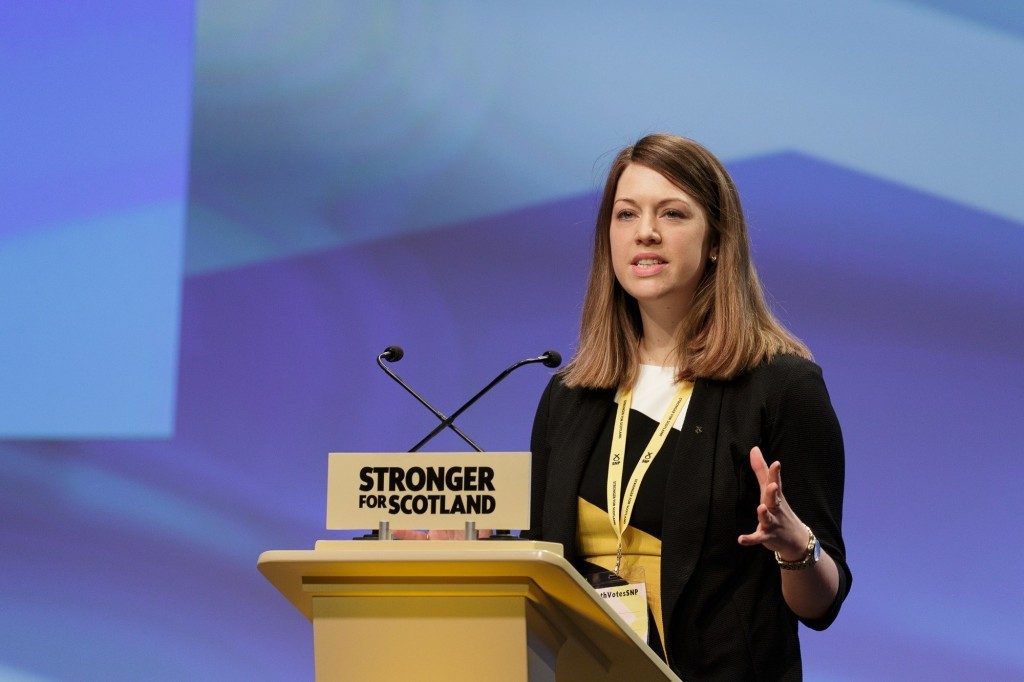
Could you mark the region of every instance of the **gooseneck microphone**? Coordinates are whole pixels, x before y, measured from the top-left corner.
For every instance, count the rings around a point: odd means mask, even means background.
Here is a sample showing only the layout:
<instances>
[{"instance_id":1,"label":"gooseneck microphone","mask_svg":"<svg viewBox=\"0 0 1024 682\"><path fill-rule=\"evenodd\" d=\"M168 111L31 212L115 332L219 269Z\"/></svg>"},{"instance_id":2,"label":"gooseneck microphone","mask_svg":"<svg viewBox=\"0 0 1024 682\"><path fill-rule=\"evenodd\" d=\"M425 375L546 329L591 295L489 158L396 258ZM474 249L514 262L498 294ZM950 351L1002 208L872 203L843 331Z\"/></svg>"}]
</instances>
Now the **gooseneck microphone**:
<instances>
[{"instance_id":1,"label":"gooseneck microphone","mask_svg":"<svg viewBox=\"0 0 1024 682\"><path fill-rule=\"evenodd\" d=\"M438 418L441 423L408 451L415 452L446 428L451 429L476 451L483 452L481 448L460 430L454 423L455 419L463 413L485 394L515 370L526 364L541 363L550 368L557 368L562 362L561 354L550 349L537 357L525 359L515 363L506 369L480 391L448 417L443 414L424 399L387 366L384 362L396 362L404 358L404 352L400 346L388 346L377 358L377 364L392 378Z\"/></svg>"},{"instance_id":2,"label":"gooseneck microphone","mask_svg":"<svg viewBox=\"0 0 1024 682\"><path fill-rule=\"evenodd\" d=\"M454 428L454 420L469 408L480 398L515 370L522 366L539 362L550 368L557 368L562 362L561 356L557 351L549 350L537 357L521 360L508 367L480 391L448 417L442 419L441 423L409 451L413 452L417 451L444 429L448 427Z\"/></svg>"},{"instance_id":3,"label":"gooseneck microphone","mask_svg":"<svg viewBox=\"0 0 1024 682\"><path fill-rule=\"evenodd\" d=\"M397 362L405 356L402 347L392 345L387 347L377 358L377 363L379 367L437 417L446 426L450 428L475 450L482 453L484 451L457 427L442 413L435 408L415 391L392 370L384 362ZM415 452L419 446L411 448L410 452Z\"/></svg>"}]
</instances>

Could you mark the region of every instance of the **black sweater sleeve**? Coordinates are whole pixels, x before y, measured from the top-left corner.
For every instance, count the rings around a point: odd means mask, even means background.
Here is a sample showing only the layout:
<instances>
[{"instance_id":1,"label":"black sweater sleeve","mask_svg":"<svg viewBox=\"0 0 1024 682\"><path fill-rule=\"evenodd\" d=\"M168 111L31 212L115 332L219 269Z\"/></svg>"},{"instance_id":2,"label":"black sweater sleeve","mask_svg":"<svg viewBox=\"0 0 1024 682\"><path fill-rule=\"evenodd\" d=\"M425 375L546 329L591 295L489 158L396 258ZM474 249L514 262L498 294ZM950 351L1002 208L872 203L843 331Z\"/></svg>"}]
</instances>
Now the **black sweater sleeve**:
<instances>
[{"instance_id":1,"label":"black sweater sleeve","mask_svg":"<svg viewBox=\"0 0 1024 682\"><path fill-rule=\"evenodd\" d=\"M767 401L767 419L762 437L762 449L768 461L780 460L783 494L799 518L809 526L838 567L840 584L837 598L826 615L818 619L800 619L806 626L818 630L827 628L836 617L853 581L846 560L846 551L841 531L845 468L845 456L841 429L818 366L808 362L781 362Z\"/></svg>"}]
</instances>

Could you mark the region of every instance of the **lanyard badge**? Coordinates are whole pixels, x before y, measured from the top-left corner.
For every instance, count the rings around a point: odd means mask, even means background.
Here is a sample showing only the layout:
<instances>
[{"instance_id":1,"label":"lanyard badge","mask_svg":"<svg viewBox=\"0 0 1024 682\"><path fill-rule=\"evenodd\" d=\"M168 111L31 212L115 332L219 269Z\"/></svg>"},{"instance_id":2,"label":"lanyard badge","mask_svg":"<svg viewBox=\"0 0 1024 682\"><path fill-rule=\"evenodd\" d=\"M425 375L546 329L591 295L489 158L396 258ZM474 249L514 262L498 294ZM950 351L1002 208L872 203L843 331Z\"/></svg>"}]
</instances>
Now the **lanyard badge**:
<instances>
[{"instance_id":1,"label":"lanyard badge","mask_svg":"<svg viewBox=\"0 0 1024 682\"><path fill-rule=\"evenodd\" d=\"M644 451L632 474L622 497L621 512L619 506L629 413L632 400L632 388L621 393L616 414L609 461L607 483L607 504L609 519L617 538L617 551L614 572L619 573L622 555L622 537L628 525L640 485L651 464L661 449L670 431L690 397L694 386L691 382L683 382L679 386L669 405L668 409Z\"/></svg>"}]
</instances>

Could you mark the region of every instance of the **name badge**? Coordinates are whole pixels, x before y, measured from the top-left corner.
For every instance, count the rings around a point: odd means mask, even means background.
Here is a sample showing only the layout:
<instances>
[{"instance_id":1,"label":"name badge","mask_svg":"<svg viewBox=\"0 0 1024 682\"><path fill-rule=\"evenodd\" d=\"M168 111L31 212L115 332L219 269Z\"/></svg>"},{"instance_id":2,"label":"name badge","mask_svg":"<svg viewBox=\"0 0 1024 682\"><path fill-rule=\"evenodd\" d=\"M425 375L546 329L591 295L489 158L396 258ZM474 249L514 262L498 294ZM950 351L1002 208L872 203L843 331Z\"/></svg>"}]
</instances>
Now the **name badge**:
<instances>
[{"instance_id":1,"label":"name badge","mask_svg":"<svg viewBox=\"0 0 1024 682\"><path fill-rule=\"evenodd\" d=\"M649 643L649 627L648 608L645 581L630 582L610 571L605 571L587 577L597 593L645 643Z\"/></svg>"}]
</instances>

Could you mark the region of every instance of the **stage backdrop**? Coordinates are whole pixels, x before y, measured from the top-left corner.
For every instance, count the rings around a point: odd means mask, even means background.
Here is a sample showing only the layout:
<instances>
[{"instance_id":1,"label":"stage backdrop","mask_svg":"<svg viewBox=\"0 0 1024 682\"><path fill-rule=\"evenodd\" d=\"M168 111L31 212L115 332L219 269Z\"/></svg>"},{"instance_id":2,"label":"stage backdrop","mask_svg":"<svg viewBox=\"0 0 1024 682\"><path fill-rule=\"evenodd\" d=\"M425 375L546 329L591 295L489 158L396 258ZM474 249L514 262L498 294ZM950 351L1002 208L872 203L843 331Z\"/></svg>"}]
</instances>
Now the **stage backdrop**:
<instances>
[{"instance_id":1,"label":"stage backdrop","mask_svg":"<svg viewBox=\"0 0 1024 682\"><path fill-rule=\"evenodd\" d=\"M323 530L328 451L405 451L435 426L434 418L375 367L374 357L392 343L407 350L396 370L442 410L452 411L509 364L549 349L573 353L598 188L614 150L651 131L694 136L726 160L745 199L756 260L777 312L815 351L842 423L847 447L846 535L855 584L833 628L801 637L809 680L1024 678L1024 594L1015 570L1024 557L1015 520L1024 472L1017 437L1024 382L1024 192L1024 142L1015 113L1024 106L1024 9L954 0L749 3L647 2L626 10L581 3L159 1L134 9L111 1L5 3L0 13L0 680L312 679L312 628L255 570L261 550L311 548L316 539L347 535ZM488 450L527 450L532 411L551 370L533 365L519 370L462 417L459 425ZM465 449L447 433L431 449Z\"/></svg>"}]
</instances>

